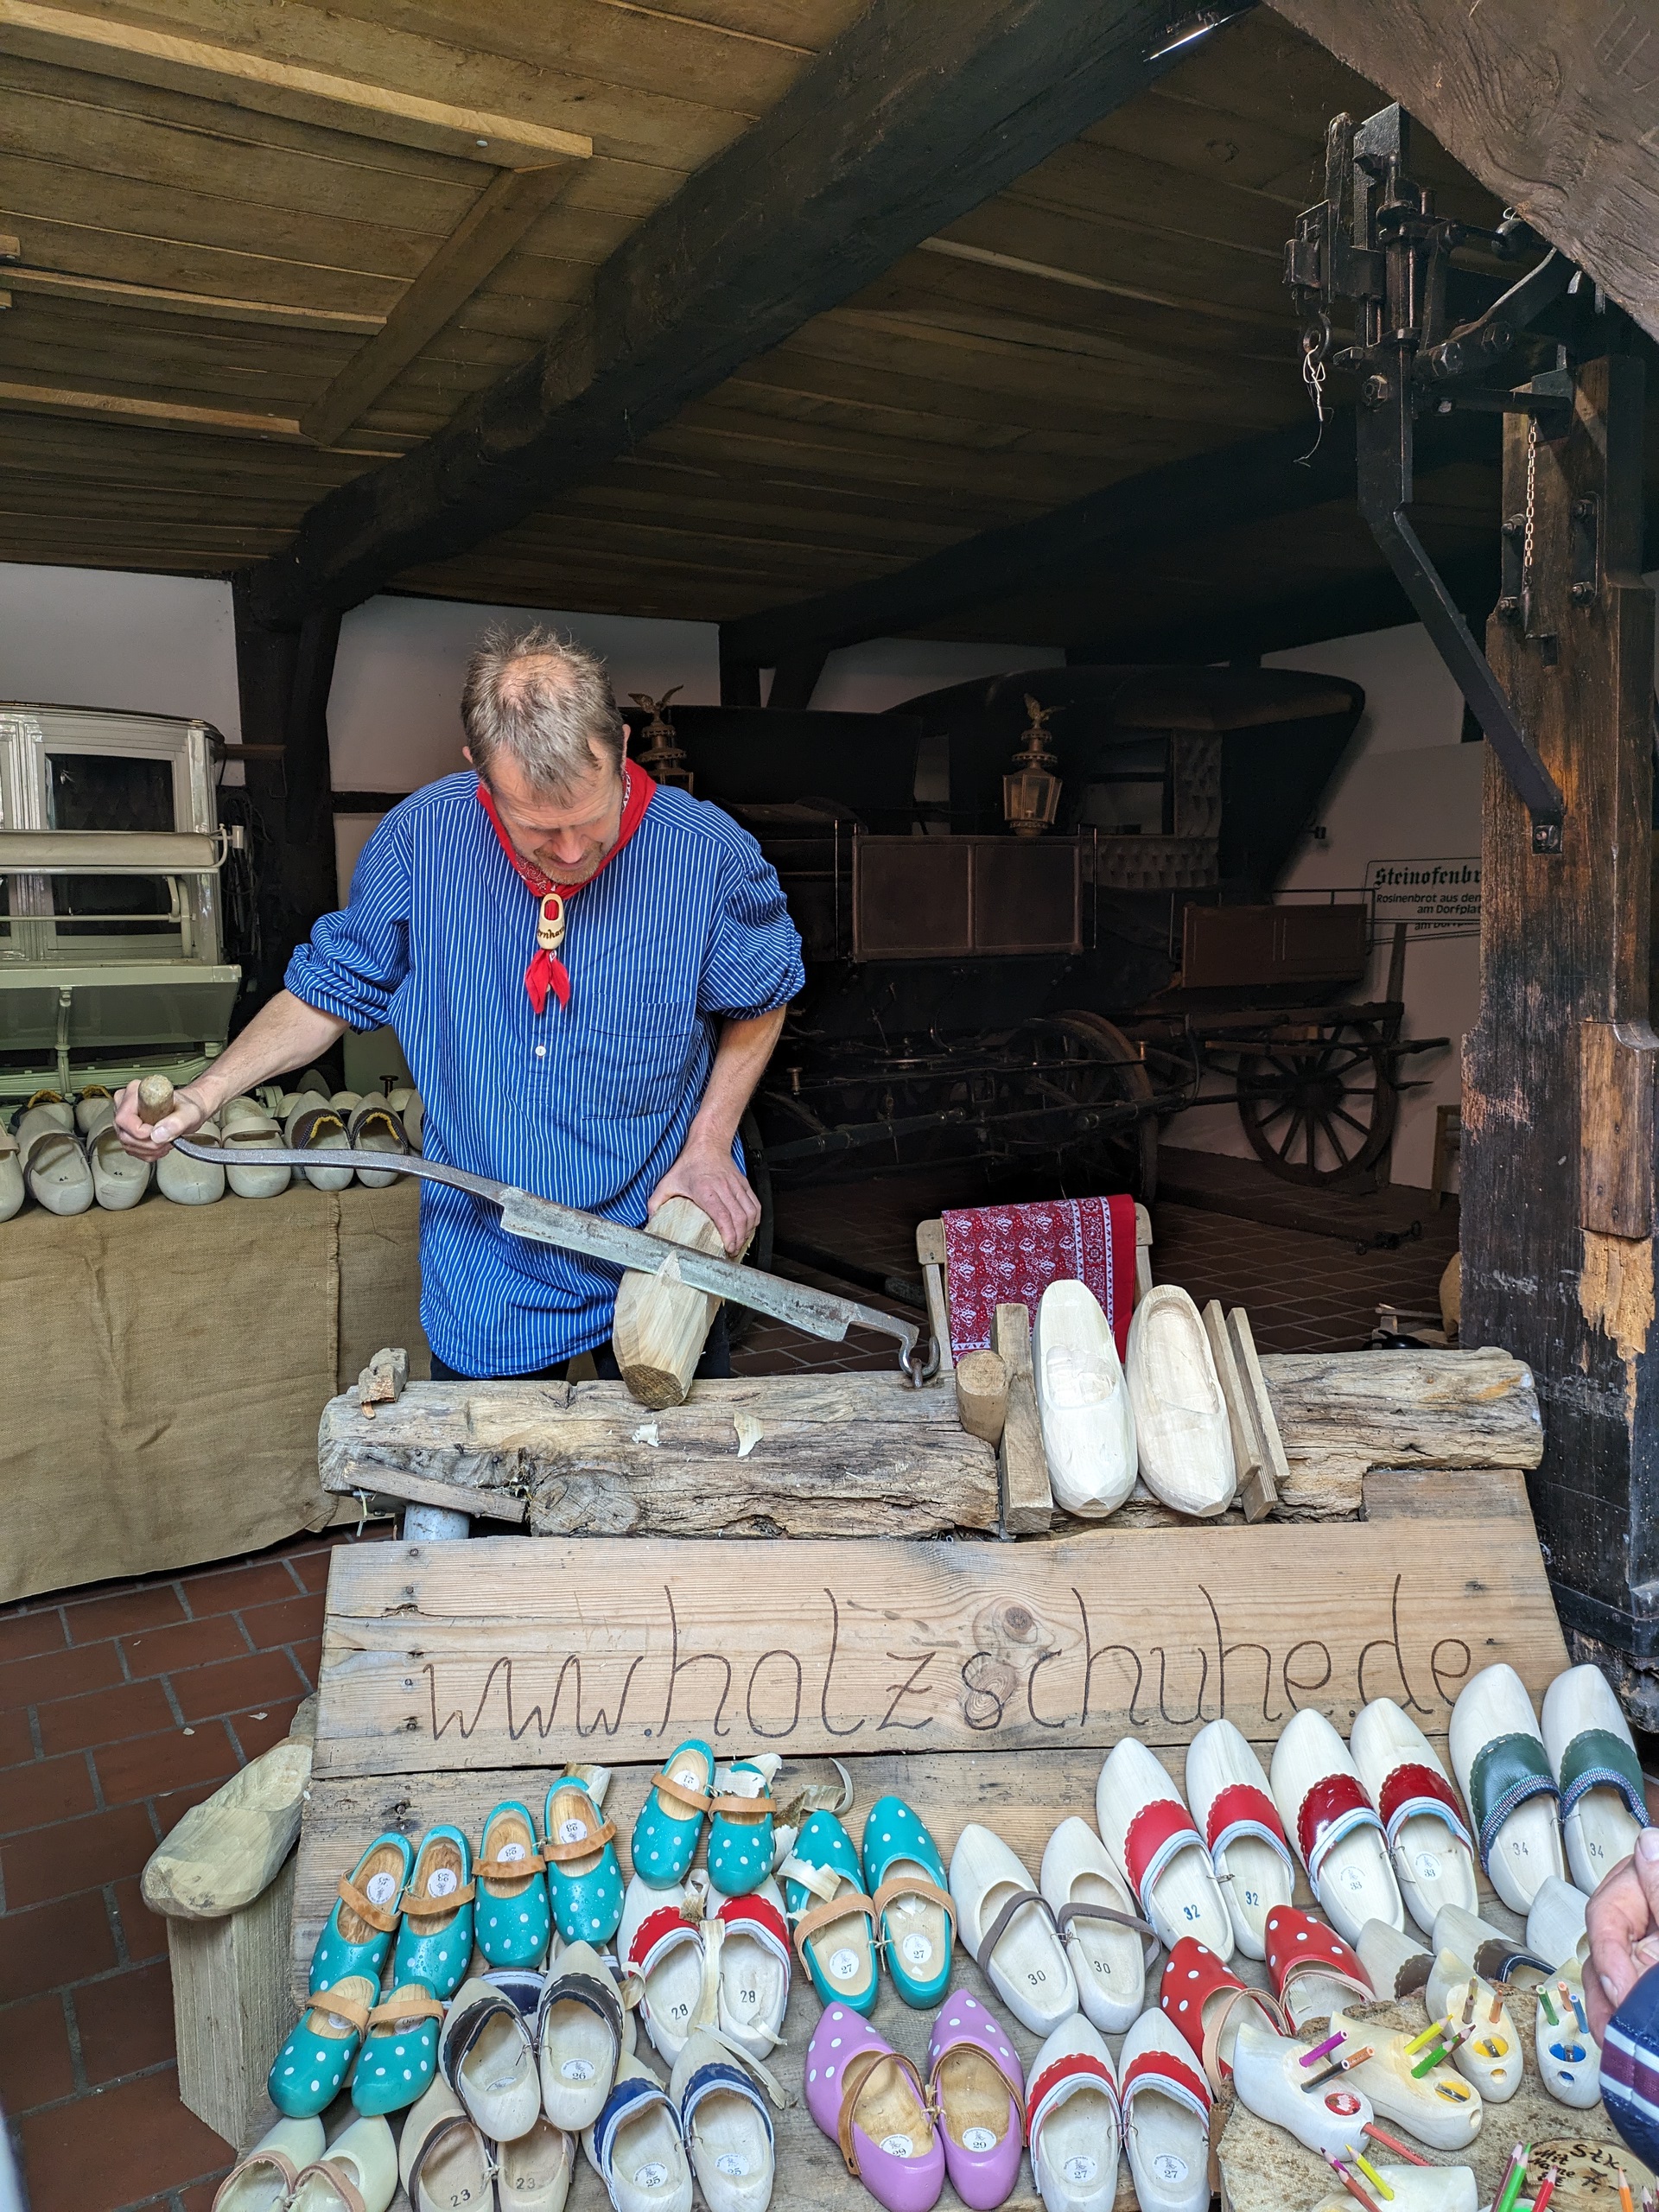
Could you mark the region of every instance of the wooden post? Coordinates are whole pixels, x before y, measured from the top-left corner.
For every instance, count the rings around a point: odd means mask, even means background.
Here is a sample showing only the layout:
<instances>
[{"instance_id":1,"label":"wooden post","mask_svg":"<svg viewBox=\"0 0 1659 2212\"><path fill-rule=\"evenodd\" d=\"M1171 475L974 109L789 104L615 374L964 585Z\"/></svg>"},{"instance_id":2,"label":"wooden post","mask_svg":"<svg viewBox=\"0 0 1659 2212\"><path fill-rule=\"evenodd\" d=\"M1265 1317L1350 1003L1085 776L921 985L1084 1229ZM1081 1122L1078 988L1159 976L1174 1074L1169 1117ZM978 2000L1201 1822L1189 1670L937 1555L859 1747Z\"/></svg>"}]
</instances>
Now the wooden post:
<instances>
[{"instance_id":1,"label":"wooden post","mask_svg":"<svg viewBox=\"0 0 1659 2212\"><path fill-rule=\"evenodd\" d=\"M955 1370L958 1416L963 1429L995 1446L1000 1443L1007 1417L1009 1377L1006 1363L995 1351L969 1351Z\"/></svg>"},{"instance_id":2,"label":"wooden post","mask_svg":"<svg viewBox=\"0 0 1659 2212\"><path fill-rule=\"evenodd\" d=\"M655 1409L683 1404L721 1300L664 1272L652 1276L631 1270L623 1274L613 1317L613 1346L623 1381L636 1401ZM715 1256L727 1257L721 1233L709 1217L687 1197L671 1197L646 1225L650 1234Z\"/></svg>"},{"instance_id":3,"label":"wooden post","mask_svg":"<svg viewBox=\"0 0 1659 2212\"><path fill-rule=\"evenodd\" d=\"M1503 509L1519 545L1530 507L1535 561L1520 623L1493 617L1487 647L1495 669L1567 799L1563 852L1534 855L1528 817L1491 754L1485 765L1480 1020L1466 1047L1462 1143L1463 1343L1502 1345L1532 1364L1542 1408L1546 1452L1531 1491L1557 1599L1567 1624L1605 1650L1634 1719L1659 1726L1659 1346L1656 1338L1653 1270L1654 1070L1659 1043L1649 1024L1654 601L1641 578L1643 365L1624 355L1589 362L1578 372L1571 432L1533 445L1528 417L1507 418Z\"/></svg>"},{"instance_id":4,"label":"wooden post","mask_svg":"<svg viewBox=\"0 0 1659 2212\"><path fill-rule=\"evenodd\" d=\"M251 1904L221 1918L199 1921L169 1918L167 1923L178 2057L180 2100L226 2140L240 2150L270 2126L277 2117L265 2093L265 2075L296 2016L289 1986L289 1955L296 1859L290 1853L276 1878Z\"/></svg>"}]
</instances>

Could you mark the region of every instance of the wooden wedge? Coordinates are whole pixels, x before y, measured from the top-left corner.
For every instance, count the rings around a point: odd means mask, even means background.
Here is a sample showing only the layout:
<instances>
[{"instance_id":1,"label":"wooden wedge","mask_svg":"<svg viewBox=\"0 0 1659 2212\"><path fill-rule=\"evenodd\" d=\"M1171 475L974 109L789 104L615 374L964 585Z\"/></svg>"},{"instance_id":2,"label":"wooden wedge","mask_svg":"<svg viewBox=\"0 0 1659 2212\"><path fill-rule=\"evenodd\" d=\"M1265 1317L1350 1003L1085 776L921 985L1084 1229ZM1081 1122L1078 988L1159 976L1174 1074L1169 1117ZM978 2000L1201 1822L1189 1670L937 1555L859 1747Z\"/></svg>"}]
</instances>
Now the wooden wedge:
<instances>
[{"instance_id":1,"label":"wooden wedge","mask_svg":"<svg viewBox=\"0 0 1659 2212\"><path fill-rule=\"evenodd\" d=\"M1233 1448L1239 1497L1248 1522L1254 1522L1268 1516L1276 1502L1276 1491L1267 1470L1265 1449L1256 1427L1254 1400L1241 1377L1224 1309L1217 1300L1211 1300L1203 1310L1202 1318L1225 1406Z\"/></svg>"},{"instance_id":2,"label":"wooden wedge","mask_svg":"<svg viewBox=\"0 0 1659 2212\"><path fill-rule=\"evenodd\" d=\"M1054 1502L1033 1381L1028 1312L1023 1305L999 1305L995 1321L995 1349L1008 1375L1007 1411L999 1447L998 1463L1004 1533L1010 1537L1047 1530L1052 1522Z\"/></svg>"},{"instance_id":3,"label":"wooden wedge","mask_svg":"<svg viewBox=\"0 0 1659 2212\"><path fill-rule=\"evenodd\" d=\"M1228 1315L1228 1330L1240 1378L1250 1399L1254 1424L1263 1457L1259 1494L1268 1501L1262 1511L1269 1510L1290 1480L1290 1471L1274 1409L1263 1376L1247 1312L1237 1306ZM1260 1517L1249 1513L1247 1501L1247 1518Z\"/></svg>"},{"instance_id":4,"label":"wooden wedge","mask_svg":"<svg viewBox=\"0 0 1659 2212\"><path fill-rule=\"evenodd\" d=\"M142 1895L151 1911L172 1918L208 1921L235 1912L260 1895L276 1878L298 1836L303 1795L311 1775L311 1744L289 1737L243 1769L204 1802L190 1809L151 1856L143 1873Z\"/></svg>"}]
</instances>

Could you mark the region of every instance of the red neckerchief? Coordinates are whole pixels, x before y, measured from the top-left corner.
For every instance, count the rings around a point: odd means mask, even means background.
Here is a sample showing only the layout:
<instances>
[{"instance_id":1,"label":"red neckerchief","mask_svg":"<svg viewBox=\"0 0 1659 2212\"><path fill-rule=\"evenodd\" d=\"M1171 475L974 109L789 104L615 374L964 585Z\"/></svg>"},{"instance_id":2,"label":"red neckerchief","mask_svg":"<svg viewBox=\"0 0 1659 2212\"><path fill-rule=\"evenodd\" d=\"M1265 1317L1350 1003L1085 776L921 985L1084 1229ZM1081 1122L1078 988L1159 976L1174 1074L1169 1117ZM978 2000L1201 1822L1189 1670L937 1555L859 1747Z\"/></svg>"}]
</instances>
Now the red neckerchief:
<instances>
[{"instance_id":1,"label":"red neckerchief","mask_svg":"<svg viewBox=\"0 0 1659 2212\"><path fill-rule=\"evenodd\" d=\"M556 996L562 1007L569 1005L571 989L569 973L556 955L564 934L563 901L585 886L556 883L518 855L480 778L476 791L505 855L520 880L539 901L537 949L523 978L535 1013L543 1014L550 990ZM618 836L587 882L591 882L629 841L643 818L657 787L652 778L632 760L624 760L625 795Z\"/></svg>"}]
</instances>

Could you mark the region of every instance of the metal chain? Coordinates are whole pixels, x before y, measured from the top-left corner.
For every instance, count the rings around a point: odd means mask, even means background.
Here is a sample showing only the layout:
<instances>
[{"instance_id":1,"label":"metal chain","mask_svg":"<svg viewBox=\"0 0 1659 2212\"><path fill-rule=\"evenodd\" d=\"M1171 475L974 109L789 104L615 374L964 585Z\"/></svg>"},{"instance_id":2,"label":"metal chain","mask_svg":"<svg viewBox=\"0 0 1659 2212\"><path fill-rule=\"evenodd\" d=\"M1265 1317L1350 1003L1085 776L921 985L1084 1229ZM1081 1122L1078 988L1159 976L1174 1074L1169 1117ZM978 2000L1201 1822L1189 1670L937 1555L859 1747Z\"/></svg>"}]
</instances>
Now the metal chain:
<instances>
[{"instance_id":1,"label":"metal chain","mask_svg":"<svg viewBox=\"0 0 1659 2212\"><path fill-rule=\"evenodd\" d=\"M1540 439L1538 419L1535 415L1529 418L1527 463L1522 564L1522 590L1529 589L1534 561L1535 542L1536 462Z\"/></svg>"}]
</instances>

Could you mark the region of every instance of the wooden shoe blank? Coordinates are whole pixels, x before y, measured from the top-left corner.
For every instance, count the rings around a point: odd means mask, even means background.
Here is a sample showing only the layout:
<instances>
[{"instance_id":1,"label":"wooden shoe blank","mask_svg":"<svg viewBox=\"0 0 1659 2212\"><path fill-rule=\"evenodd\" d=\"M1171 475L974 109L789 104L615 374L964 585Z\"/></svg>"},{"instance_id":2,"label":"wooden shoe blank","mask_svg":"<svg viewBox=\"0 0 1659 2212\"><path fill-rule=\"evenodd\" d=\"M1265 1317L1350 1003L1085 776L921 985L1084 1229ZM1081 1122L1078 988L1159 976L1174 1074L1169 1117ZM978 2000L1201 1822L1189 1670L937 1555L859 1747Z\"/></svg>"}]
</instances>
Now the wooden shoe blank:
<instances>
[{"instance_id":1,"label":"wooden shoe blank","mask_svg":"<svg viewBox=\"0 0 1659 2212\"><path fill-rule=\"evenodd\" d=\"M1347 2050L1356 2052L1368 2046L1375 2054L1344 2078L1368 2097L1382 2120L1396 2121L1417 2140L1439 2151L1453 2152L1465 2148L1479 2133L1484 2109L1479 2093L1447 2063L1438 2063L1419 2079L1413 2076L1431 2047L1412 2054L1406 2047L1414 2038L1405 2031L1387 2028L1374 2021L1358 2021L1338 2012L1330 2017L1330 2030L1348 2036Z\"/></svg>"},{"instance_id":2,"label":"wooden shoe blank","mask_svg":"<svg viewBox=\"0 0 1659 2212\"><path fill-rule=\"evenodd\" d=\"M1177 1511L1203 1518L1224 1513L1235 1494L1236 1480L1230 1422L1203 1320L1187 1292L1174 1285L1161 1285L1150 1291L1136 1307L1131 1322L1126 1366L1141 1473L1156 1497Z\"/></svg>"},{"instance_id":3,"label":"wooden shoe blank","mask_svg":"<svg viewBox=\"0 0 1659 2212\"><path fill-rule=\"evenodd\" d=\"M144 1870L141 1893L151 1911L170 1917L202 1920L220 1917L250 1903L273 1881L298 1835L304 1791L310 1779L312 1745L289 1737L241 1770L205 1802L188 1811L151 1856Z\"/></svg>"},{"instance_id":4,"label":"wooden shoe blank","mask_svg":"<svg viewBox=\"0 0 1659 2212\"><path fill-rule=\"evenodd\" d=\"M1326 2157L1341 2158L1349 2141L1359 2141L1375 2116L1370 2101L1351 2075L1342 2075L1311 2091L1302 2087L1309 2074L1300 2064L1306 2050L1302 2044L1277 2035L1249 2017L1240 2024L1234 2048L1234 2085L1240 2101L1257 2117L1285 2128L1306 2147Z\"/></svg>"},{"instance_id":5,"label":"wooden shoe blank","mask_svg":"<svg viewBox=\"0 0 1659 2212\"><path fill-rule=\"evenodd\" d=\"M1361 1963L1380 1998L1405 1997L1425 1987L1433 1965L1433 1954L1414 1929L1401 1930L1386 1923L1374 1920L1362 1927L1357 1947Z\"/></svg>"},{"instance_id":6,"label":"wooden shoe blank","mask_svg":"<svg viewBox=\"0 0 1659 2212\"><path fill-rule=\"evenodd\" d=\"M1112 1332L1099 1303L1084 1283L1065 1279L1049 1285L1039 1303L1032 1346L1033 1376L1054 1500L1067 1512L1096 1518L1109 1515L1125 1501L1136 1478L1136 1442L1133 1411Z\"/></svg>"}]
</instances>

